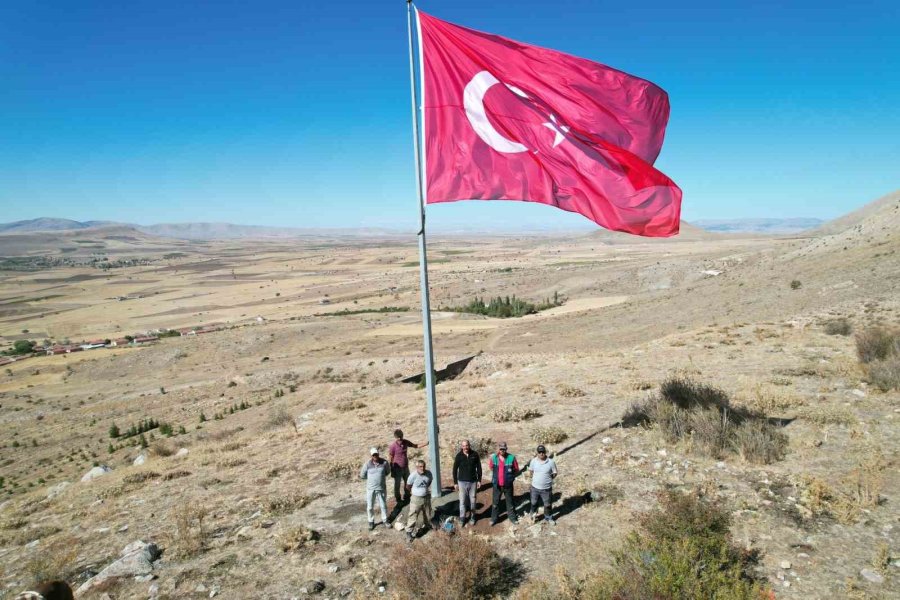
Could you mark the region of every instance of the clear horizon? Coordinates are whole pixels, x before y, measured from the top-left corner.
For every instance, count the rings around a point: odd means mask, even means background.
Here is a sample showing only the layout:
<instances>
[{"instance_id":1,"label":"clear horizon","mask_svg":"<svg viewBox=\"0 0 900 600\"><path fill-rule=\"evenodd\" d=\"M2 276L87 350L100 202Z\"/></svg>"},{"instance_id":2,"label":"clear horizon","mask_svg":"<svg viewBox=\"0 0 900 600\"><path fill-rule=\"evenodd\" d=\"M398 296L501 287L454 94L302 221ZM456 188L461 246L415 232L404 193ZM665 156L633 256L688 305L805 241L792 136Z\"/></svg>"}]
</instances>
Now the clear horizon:
<instances>
[{"instance_id":1,"label":"clear horizon","mask_svg":"<svg viewBox=\"0 0 900 600\"><path fill-rule=\"evenodd\" d=\"M0 126L5 133L0 153L0 222L46 217L142 223L217 222L282 227L409 229L417 221L410 127L405 3L304 4L273 0L247 7L173 3L11 2L0 9ZM672 111L664 148L656 166L683 187L683 220L771 218L836 218L900 188L900 112L900 80L892 73L900 54L893 34L900 22L895 4L877 1L864 9L799 2L786 6L723 6L711 3L610 6L579 0L550 5L530 0L486 4L463 0L448 5L422 1L420 9L455 23L588 58L653 81L669 93ZM597 227L582 217L541 205L509 202L460 202L428 206L431 227L592 229Z\"/></svg>"}]
</instances>

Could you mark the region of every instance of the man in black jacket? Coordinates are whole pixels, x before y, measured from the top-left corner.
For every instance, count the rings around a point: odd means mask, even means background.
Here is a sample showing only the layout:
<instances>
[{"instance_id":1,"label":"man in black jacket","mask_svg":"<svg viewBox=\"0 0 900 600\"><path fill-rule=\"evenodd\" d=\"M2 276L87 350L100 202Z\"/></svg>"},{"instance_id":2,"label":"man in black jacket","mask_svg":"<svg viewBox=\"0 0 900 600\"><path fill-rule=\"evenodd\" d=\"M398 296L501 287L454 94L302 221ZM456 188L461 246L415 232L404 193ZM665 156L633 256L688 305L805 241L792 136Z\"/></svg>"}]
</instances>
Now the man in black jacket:
<instances>
[{"instance_id":1,"label":"man in black jacket","mask_svg":"<svg viewBox=\"0 0 900 600\"><path fill-rule=\"evenodd\" d=\"M461 444L461 449L455 457L453 467L453 474L454 488L459 491L459 513L462 526L474 526L475 521L476 493L482 478L482 467L478 453L471 449L469 441L464 439ZM467 514L471 510L471 517L467 524Z\"/></svg>"}]
</instances>

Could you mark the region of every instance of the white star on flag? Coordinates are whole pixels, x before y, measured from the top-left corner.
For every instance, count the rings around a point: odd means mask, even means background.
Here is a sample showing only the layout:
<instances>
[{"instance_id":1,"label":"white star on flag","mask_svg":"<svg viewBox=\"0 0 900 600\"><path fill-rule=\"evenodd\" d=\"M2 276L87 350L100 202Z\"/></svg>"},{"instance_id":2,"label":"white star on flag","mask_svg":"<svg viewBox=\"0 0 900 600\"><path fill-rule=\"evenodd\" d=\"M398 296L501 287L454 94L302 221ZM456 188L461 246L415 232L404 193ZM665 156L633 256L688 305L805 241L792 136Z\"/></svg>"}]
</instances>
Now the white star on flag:
<instances>
[{"instance_id":1,"label":"white star on flag","mask_svg":"<svg viewBox=\"0 0 900 600\"><path fill-rule=\"evenodd\" d=\"M569 132L570 127L563 125L558 125L557 120L555 115L551 113L550 118L552 122L546 122L542 124L556 133L553 145L554 148L560 144L565 138L565 134Z\"/></svg>"}]
</instances>

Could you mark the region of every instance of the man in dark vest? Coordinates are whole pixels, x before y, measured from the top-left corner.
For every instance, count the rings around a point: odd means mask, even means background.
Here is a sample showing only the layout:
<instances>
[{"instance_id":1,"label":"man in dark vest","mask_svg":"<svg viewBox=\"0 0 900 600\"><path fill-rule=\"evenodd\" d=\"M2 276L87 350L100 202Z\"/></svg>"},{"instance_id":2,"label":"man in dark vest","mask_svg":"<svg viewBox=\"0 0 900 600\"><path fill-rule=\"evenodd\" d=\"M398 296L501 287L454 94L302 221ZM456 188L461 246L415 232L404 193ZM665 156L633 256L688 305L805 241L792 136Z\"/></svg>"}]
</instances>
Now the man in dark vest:
<instances>
[{"instance_id":1,"label":"man in dark vest","mask_svg":"<svg viewBox=\"0 0 900 600\"><path fill-rule=\"evenodd\" d=\"M519 473L519 467L515 456L508 453L506 442L499 442L498 447L498 452L489 457L489 467L492 473L493 499L491 527L498 522L500 510L499 505L501 497L505 495L506 509L507 514L512 524L518 524L518 519L514 508L513 489L514 479Z\"/></svg>"}]
</instances>

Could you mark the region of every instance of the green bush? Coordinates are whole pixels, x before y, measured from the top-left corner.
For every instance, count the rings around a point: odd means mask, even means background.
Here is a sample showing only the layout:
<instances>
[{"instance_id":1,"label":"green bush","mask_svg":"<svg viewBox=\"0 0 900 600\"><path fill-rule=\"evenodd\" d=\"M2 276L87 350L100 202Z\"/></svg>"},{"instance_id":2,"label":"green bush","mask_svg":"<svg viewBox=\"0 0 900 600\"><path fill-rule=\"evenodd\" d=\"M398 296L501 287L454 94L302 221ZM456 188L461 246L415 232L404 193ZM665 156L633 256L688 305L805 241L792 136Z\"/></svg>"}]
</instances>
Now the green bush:
<instances>
[{"instance_id":1,"label":"green bush","mask_svg":"<svg viewBox=\"0 0 900 600\"><path fill-rule=\"evenodd\" d=\"M701 500L694 495L685 495L670 491L661 495L661 506L640 518L638 530L629 535L621 547L612 553L613 568L575 578L563 573L558 590L546 584L523 590L520 598L559 598L569 600L652 600L675 599L759 600L766 597L764 584L756 580L752 573L755 554L742 551L733 544L729 532L730 514L718 506Z\"/></svg>"},{"instance_id":2,"label":"green bush","mask_svg":"<svg viewBox=\"0 0 900 600\"><path fill-rule=\"evenodd\" d=\"M847 336L852 333L852 324L845 318L838 318L826 322L824 329L826 334L831 335L838 335Z\"/></svg>"},{"instance_id":3,"label":"green bush","mask_svg":"<svg viewBox=\"0 0 900 600\"><path fill-rule=\"evenodd\" d=\"M547 298L541 303L536 304L511 296L493 298L487 303L481 298L476 297L467 305L456 307L440 307L441 311L477 314L493 317L504 318L519 317L562 305L564 301L556 291L552 299Z\"/></svg>"}]
</instances>

